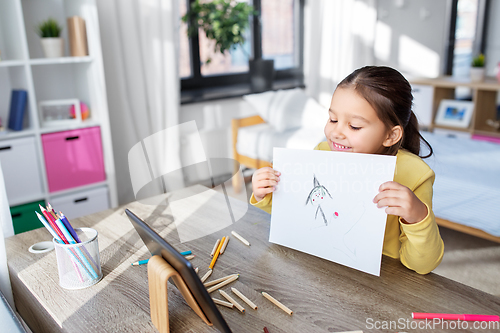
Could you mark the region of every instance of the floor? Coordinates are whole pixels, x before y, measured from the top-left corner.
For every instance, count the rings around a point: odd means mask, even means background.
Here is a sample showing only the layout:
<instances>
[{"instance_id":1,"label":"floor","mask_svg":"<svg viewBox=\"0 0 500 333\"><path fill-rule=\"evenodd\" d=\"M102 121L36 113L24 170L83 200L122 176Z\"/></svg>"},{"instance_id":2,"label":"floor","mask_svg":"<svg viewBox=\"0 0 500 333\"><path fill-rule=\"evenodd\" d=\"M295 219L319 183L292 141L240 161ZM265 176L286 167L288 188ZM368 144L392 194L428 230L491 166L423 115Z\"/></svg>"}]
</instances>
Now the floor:
<instances>
[{"instance_id":1,"label":"floor","mask_svg":"<svg viewBox=\"0 0 500 333\"><path fill-rule=\"evenodd\" d=\"M500 284L498 281L500 274L500 244L472 236L446 228L440 227L440 232L445 245L445 252L441 264L432 272L472 287L500 297ZM245 199L242 193L236 195L231 187L226 188L228 195L235 197L241 200ZM246 185L247 199L252 195L251 182Z\"/></svg>"}]
</instances>

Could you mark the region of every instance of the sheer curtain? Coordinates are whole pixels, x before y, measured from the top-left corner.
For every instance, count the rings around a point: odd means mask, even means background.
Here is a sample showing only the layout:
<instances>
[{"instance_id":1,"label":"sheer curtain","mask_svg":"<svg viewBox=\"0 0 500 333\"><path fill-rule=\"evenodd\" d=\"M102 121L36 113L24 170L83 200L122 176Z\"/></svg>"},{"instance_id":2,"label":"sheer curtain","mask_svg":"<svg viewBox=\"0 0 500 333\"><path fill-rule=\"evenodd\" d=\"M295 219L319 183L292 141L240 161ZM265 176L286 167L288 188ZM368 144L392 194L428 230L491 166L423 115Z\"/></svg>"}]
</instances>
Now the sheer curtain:
<instances>
[{"instance_id":1,"label":"sheer curtain","mask_svg":"<svg viewBox=\"0 0 500 333\"><path fill-rule=\"evenodd\" d=\"M177 1L151 0L97 0L104 66L117 181L118 202L122 204L135 200L128 168L128 152L135 144L160 131L179 124L180 88L178 73L178 34L179 18ZM180 139L166 140L161 146L156 147L157 160L170 166L170 170L180 164ZM175 180L182 184L182 176Z\"/></svg>"},{"instance_id":2,"label":"sheer curtain","mask_svg":"<svg viewBox=\"0 0 500 333\"><path fill-rule=\"evenodd\" d=\"M332 94L338 83L355 69L367 65L373 65L375 61L374 52L375 29L377 17L376 10L376 0L310 0L306 2L305 13L305 23L304 68L307 93L321 104L329 107Z\"/></svg>"}]
</instances>

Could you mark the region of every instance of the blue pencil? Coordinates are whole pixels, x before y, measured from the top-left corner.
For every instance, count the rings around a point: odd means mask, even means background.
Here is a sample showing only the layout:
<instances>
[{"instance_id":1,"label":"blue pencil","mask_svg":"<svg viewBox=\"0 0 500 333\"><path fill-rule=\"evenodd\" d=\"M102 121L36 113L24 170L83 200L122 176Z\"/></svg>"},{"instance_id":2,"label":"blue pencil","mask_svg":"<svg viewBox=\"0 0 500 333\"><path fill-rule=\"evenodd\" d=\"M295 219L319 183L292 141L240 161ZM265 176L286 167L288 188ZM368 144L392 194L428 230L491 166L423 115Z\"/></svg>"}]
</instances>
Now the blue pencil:
<instances>
[{"instance_id":1,"label":"blue pencil","mask_svg":"<svg viewBox=\"0 0 500 333\"><path fill-rule=\"evenodd\" d=\"M66 227L70 234L72 235L76 242L80 243L81 241L78 236L77 234L71 225L69 221L62 212L59 212L61 217L61 220Z\"/></svg>"},{"instance_id":2,"label":"blue pencil","mask_svg":"<svg viewBox=\"0 0 500 333\"><path fill-rule=\"evenodd\" d=\"M132 263L131 265L136 265L136 266L148 263L149 259L145 259L147 260L141 260L137 262Z\"/></svg>"},{"instance_id":3,"label":"blue pencil","mask_svg":"<svg viewBox=\"0 0 500 333\"><path fill-rule=\"evenodd\" d=\"M74 239L77 243L81 243L81 241L73 227L71 225L69 221L61 211L59 211L59 214L61 218L61 220L64 224L73 237ZM83 249L85 253L90 259L97 271L97 264L91 255L90 255L85 247L83 247Z\"/></svg>"},{"instance_id":4,"label":"blue pencil","mask_svg":"<svg viewBox=\"0 0 500 333\"><path fill-rule=\"evenodd\" d=\"M64 243L62 240L52 228L49 224L45 219L45 218L35 211L36 214L38 218L53 237L58 242L62 244ZM72 260L72 263L79 278L82 283L83 281L83 277L81 276L80 269L76 266L80 266L84 272L88 275L89 278L92 278L90 274L82 267L82 265L79 260ZM73 256L74 259L76 259L74 254L73 252L66 249L67 253Z\"/></svg>"},{"instance_id":5,"label":"blue pencil","mask_svg":"<svg viewBox=\"0 0 500 333\"><path fill-rule=\"evenodd\" d=\"M133 263L130 265L137 265L135 266L142 265L148 263L149 259L145 259L147 260L141 260ZM192 254L192 251L183 251L185 252L180 252L181 255L188 255Z\"/></svg>"},{"instance_id":6,"label":"blue pencil","mask_svg":"<svg viewBox=\"0 0 500 333\"><path fill-rule=\"evenodd\" d=\"M94 279L98 278L98 274L81 251L79 247L74 248L78 253L77 257L79 257L79 259L83 261L84 266L90 273L93 277ZM69 232L63 224L59 218L55 222L63 234L70 244L77 244L76 242L70 234Z\"/></svg>"}]
</instances>

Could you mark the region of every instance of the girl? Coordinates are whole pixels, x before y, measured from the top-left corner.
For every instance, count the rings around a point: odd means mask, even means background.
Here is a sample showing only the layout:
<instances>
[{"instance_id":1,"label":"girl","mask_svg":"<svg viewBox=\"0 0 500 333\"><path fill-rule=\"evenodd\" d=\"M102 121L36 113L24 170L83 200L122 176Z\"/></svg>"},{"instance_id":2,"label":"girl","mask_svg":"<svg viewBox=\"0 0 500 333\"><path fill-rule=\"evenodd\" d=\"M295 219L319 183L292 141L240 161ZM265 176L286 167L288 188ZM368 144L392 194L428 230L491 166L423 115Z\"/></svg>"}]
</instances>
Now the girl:
<instances>
[{"instance_id":1,"label":"girl","mask_svg":"<svg viewBox=\"0 0 500 333\"><path fill-rule=\"evenodd\" d=\"M398 71L387 67L368 66L356 70L339 83L333 95L329 111L329 118L324 130L327 141L319 143L314 149L320 150L393 155L397 156L396 169L394 180L381 185L373 201L378 207L386 207L387 219L383 249L383 254L400 260L405 266L421 274L427 274L439 265L443 256L444 246L432 210L432 188L435 174L419 156L421 140L430 151L426 158L432 155L432 149L418 131L418 121L411 109L413 97L410 84ZM270 213L272 205L272 193L279 181L280 172L268 167L255 171L252 180L253 193L250 200L251 204Z\"/></svg>"}]
</instances>

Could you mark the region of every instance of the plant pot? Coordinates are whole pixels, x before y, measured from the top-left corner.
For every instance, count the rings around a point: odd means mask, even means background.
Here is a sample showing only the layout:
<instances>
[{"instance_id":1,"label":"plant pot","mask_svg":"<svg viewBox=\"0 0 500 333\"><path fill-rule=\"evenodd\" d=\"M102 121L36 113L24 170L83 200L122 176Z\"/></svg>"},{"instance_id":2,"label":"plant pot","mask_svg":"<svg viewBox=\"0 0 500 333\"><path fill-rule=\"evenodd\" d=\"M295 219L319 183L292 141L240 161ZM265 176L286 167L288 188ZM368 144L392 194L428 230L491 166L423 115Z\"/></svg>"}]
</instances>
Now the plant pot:
<instances>
[{"instance_id":1,"label":"plant pot","mask_svg":"<svg viewBox=\"0 0 500 333\"><path fill-rule=\"evenodd\" d=\"M471 67L470 70L470 76L471 82L479 82L484 81L485 75L485 68L483 67Z\"/></svg>"},{"instance_id":2,"label":"plant pot","mask_svg":"<svg viewBox=\"0 0 500 333\"><path fill-rule=\"evenodd\" d=\"M45 57L49 58L62 57L64 56L64 39L62 38L43 38L42 37L41 42L45 55Z\"/></svg>"},{"instance_id":3,"label":"plant pot","mask_svg":"<svg viewBox=\"0 0 500 333\"><path fill-rule=\"evenodd\" d=\"M268 90L272 90L275 73L274 68L274 60L254 59L249 61L250 81L252 92L263 92Z\"/></svg>"}]
</instances>

